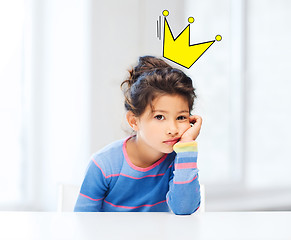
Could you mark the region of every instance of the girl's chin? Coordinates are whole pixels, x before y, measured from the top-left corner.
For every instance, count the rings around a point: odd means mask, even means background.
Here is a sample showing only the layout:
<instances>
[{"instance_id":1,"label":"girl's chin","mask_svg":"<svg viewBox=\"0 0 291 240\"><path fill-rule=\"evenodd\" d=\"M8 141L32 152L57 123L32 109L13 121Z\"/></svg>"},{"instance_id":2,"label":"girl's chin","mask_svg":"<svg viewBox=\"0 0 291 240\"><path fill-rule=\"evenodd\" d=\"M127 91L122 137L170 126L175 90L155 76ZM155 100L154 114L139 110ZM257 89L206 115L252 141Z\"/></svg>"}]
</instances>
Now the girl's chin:
<instances>
[{"instance_id":1,"label":"girl's chin","mask_svg":"<svg viewBox=\"0 0 291 240\"><path fill-rule=\"evenodd\" d=\"M166 150L165 148L163 152L168 154L172 152L173 152L173 147L172 146L168 147Z\"/></svg>"}]
</instances>

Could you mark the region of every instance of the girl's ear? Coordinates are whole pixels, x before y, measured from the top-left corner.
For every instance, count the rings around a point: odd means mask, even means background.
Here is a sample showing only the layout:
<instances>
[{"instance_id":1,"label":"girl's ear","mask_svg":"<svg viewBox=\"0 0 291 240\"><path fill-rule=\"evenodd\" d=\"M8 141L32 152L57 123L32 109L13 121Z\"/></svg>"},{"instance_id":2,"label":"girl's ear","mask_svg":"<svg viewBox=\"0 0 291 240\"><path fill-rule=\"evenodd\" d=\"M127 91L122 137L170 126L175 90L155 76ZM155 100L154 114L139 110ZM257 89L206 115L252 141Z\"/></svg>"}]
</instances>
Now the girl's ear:
<instances>
[{"instance_id":1,"label":"girl's ear","mask_svg":"<svg viewBox=\"0 0 291 240\"><path fill-rule=\"evenodd\" d=\"M132 111L127 111L126 116L127 121L131 128L135 131L139 130L138 129L137 124L137 118Z\"/></svg>"}]
</instances>

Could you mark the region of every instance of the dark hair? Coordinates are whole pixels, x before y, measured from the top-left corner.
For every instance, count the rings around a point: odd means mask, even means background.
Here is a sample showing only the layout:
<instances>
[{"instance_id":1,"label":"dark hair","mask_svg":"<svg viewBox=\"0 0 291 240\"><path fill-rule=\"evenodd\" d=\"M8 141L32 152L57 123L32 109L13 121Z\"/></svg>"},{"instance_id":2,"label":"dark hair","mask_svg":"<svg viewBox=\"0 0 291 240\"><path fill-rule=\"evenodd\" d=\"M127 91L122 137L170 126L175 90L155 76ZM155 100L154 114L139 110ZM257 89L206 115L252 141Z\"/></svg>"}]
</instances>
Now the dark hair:
<instances>
[{"instance_id":1,"label":"dark hair","mask_svg":"<svg viewBox=\"0 0 291 240\"><path fill-rule=\"evenodd\" d=\"M174 95L180 95L187 99L189 107L189 112L191 112L195 97L196 99L195 89L192 84L192 80L182 71L172 67L163 60L152 56L143 56L139 58L138 65L129 71L129 77L121 83L121 88L123 91L125 97L125 101L124 105L126 110L130 110L138 117L142 114L149 103L152 108L152 101L158 96L167 94Z\"/></svg>"}]
</instances>

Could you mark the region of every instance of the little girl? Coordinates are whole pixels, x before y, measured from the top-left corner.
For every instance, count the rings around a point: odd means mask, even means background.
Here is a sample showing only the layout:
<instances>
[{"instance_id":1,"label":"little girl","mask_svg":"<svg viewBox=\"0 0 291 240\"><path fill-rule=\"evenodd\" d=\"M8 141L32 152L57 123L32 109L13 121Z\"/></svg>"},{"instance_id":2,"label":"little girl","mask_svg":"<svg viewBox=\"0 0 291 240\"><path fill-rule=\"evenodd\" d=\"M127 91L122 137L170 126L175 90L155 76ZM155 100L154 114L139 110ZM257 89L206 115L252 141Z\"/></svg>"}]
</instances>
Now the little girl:
<instances>
[{"instance_id":1,"label":"little girl","mask_svg":"<svg viewBox=\"0 0 291 240\"><path fill-rule=\"evenodd\" d=\"M192 80L180 70L173 68L161 59L150 56L139 57L138 65L134 69L129 71L130 77L121 84L125 97L126 118L129 125L136 133L126 139L118 140L108 145L93 155L86 173L74 211L79 212L165 212L171 211L176 214L192 214L200 207L200 187L198 179L197 158L197 144L196 139L201 128L202 118L196 115L190 115L196 95L192 84Z\"/></svg>"}]
</instances>

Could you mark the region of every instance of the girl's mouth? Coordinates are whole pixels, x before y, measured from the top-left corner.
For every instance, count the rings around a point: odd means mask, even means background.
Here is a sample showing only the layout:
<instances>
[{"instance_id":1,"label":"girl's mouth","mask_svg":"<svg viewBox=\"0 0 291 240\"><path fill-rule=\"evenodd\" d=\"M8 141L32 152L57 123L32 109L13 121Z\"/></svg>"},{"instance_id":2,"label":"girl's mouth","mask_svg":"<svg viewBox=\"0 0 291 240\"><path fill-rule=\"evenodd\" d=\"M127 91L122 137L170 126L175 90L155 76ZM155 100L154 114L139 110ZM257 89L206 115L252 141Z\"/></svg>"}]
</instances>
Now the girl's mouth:
<instances>
[{"instance_id":1,"label":"girl's mouth","mask_svg":"<svg viewBox=\"0 0 291 240\"><path fill-rule=\"evenodd\" d=\"M169 145L173 145L179 141L179 138L177 138L173 139L164 141L164 143L168 144Z\"/></svg>"}]
</instances>

